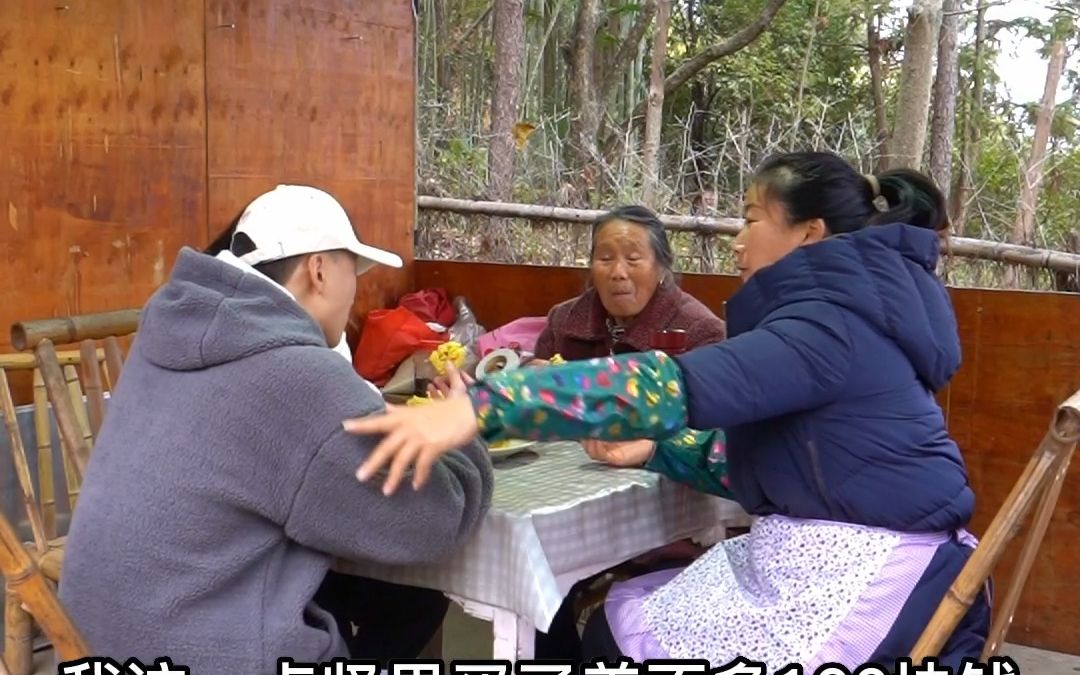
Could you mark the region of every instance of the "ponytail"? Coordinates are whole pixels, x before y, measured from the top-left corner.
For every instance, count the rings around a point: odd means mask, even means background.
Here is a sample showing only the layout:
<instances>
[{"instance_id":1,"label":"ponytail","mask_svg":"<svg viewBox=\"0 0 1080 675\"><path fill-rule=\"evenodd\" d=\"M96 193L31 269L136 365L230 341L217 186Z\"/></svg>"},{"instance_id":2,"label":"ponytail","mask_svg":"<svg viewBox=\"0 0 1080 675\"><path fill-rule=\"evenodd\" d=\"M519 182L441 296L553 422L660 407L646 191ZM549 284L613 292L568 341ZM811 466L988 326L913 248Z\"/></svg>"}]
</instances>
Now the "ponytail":
<instances>
[{"instance_id":1,"label":"ponytail","mask_svg":"<svg viewBox=\"0 0 1080 675\"><path fill-rule=\"evenodd\" d=\"M797 223L816 218L822 218L830 235L850 233L871 225L898 223L939 231L945 230L949 224L945 199L942 193L927 176L911 169L899 169L868 176L861 174L843 158L831 152L796 152L777 155L765 160L754 175L753 183L784 206L790 223Z\"/></svg>"},{"instance_id":2,"label":"ponytail","mask_svg":"<svg viewBox=\"0 0 1080 675\"><path fill-rule=\"evenodd\" d=\"M867 180L877 212L868 219L867 225L901 223L937 231L946 230L949 226L947 206L944 196L935 184L925 174L909 169L896 169L874 176L870 176Z\"/></svg>"}]
</instances>

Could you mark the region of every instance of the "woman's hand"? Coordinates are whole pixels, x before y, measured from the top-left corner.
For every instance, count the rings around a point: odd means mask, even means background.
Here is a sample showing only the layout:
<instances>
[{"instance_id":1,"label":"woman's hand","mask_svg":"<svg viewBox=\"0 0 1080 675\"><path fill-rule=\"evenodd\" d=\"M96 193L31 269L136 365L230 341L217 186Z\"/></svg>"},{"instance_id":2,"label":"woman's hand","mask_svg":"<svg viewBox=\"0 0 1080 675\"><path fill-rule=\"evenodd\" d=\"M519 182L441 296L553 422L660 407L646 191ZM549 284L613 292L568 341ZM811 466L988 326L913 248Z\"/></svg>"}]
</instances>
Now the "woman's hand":
<instances>
[{"instance_id":1,"label":"woman's hand","mask_svg":"<svg viewBox=\"0 0 1080 675\"><path fill-rule=\"evenodd\" d=\"M470 441L477 435L478 428L471 400L467 395L453 395L447 399L416 407L388 406L386 414L380 416L345 420L344 427L347 432L358 435L381 434L385 436L357 471L357 480L366 481L389 464L388 474L383 486L383 494L389 496L396 490L410 466L414 469L412 484L414 490L420 489L429 479L433 466L441 456Z\"/></svg>"},{"instance_id":2,"label":"woman's hand","mask_svg":"<svg viewBox=\"0 0 1080 675\"><path fill-rule=\"evenodd\" d=\"M651 440L641 440L614 442L590 439L581 442L588 456L594 460L618 467L639 467L645 464L651 457L655 449L655 442Z\"/></svg>"},{"instance_id":3,"label":"woman's hand","mask_svg":"<svg viewBox=\"0 0 1080 675\"><path fill-rule=\"evenodd\" d=\"M455 367L453 363L447 362L446 367L446 374L435 378L427 387L427 393L430 399L452 398L466 395L467 386L474 383L474 379L465 372Z\"/></svg>"}]
</instances>

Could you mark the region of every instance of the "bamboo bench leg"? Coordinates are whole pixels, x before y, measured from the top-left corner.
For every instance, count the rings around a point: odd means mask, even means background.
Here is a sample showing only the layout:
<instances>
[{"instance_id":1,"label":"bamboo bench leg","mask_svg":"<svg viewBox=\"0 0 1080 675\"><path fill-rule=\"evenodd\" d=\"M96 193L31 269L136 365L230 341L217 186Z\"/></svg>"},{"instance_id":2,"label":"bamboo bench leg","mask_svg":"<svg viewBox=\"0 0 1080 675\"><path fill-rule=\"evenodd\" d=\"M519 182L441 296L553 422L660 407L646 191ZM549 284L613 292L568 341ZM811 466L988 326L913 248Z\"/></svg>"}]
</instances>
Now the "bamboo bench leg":
<instances>
[{"instance_id":1,"label":"bamboo bench leg","mask_svg":"<svg viewBox=\"0 0 1080 675\"><path fill-rule=\"evenodd\" d=\"M33 627L31 615L23 609L21 601L10 588L6 586L5 591L4 626L5 638L4 659L11 675L31 675L32 671L33 645Z\"/></svg>"}]
</instances>

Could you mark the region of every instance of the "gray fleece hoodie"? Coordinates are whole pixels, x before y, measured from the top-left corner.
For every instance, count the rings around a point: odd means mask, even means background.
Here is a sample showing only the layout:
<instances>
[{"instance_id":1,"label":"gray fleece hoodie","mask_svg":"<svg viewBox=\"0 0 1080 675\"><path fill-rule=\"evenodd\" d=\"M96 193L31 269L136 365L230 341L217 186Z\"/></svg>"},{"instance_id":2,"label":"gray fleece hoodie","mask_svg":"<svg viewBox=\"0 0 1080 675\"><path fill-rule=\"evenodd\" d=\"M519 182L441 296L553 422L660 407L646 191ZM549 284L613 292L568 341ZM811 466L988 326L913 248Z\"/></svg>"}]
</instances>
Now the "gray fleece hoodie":
<instances>
[{"instance_id":1,"label":"gray fleece hoodie","mask_svg":"<svg viewBox=\"0 0 1080 675\"><path fill-rule=\"evenodd\" d=\"M489 507L493 478L487 450L477 443L445 457L424 490L402 489L387 499L376 483L359 484L354 472L377 439L347 435L342 420L383 410L383 400L328 346L318 326L300 306L265 281L203 254L184 248L169 280L150 300L86 472L67 542L60 596L96 653L122 662L133 656L148 664L166 655L195 675L275 673L279 656L312 663L348 655L331 616L311 602L334 557L373 560L390 565L437 561L466 541Z\"/></svg>"}]
</instances>

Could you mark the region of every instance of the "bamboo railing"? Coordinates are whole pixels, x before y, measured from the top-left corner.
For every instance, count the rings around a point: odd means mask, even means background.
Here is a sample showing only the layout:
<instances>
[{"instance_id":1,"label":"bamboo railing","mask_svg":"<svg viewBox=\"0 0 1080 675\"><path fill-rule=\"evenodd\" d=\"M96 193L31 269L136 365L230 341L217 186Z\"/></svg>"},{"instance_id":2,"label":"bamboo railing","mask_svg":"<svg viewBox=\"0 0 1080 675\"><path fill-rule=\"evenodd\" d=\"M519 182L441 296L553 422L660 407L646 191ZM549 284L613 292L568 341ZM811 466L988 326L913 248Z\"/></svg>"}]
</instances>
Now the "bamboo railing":
<instances>
[{"instance_id":1,"label":"bamboo railing","mask_svg":"<svg viewBox=\"0 0 1080 675\"><path fill-rule=\"evenodd\" d=\"M416 198L418 209L505 218L519 218L537 222L543 221L588 224L593 222L605 211L503 202L467 200L420 195ZM1005 263L1069 273L1080 273L1080 254L1048 250L1012 244L952 236L948 238L944 253L951 256ZM700 216L661 215L660 219L669 230L716 235L735 236L742 226L743 218L727 217L716 218Z\"/></svg>"}]
</instances>

